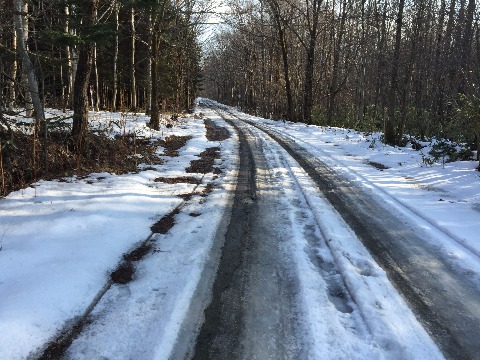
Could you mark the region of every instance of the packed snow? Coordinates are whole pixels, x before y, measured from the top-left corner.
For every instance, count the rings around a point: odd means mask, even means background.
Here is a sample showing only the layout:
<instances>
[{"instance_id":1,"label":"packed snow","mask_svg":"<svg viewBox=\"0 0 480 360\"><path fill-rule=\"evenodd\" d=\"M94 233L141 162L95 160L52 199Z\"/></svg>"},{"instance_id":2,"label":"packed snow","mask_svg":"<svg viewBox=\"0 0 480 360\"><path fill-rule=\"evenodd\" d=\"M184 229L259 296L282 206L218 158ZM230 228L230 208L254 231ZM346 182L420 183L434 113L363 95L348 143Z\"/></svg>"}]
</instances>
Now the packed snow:
<instances>
[{"instance_id":1,"label":"packed snow","mask_svg":"<svg viewBox=\"0 0 480 360\"><path fill-rule=\"evenodd\" d=\"M480 284L480 243L478 235L480 228L480 173L477 169L479 161L457 161L443 164L441 160L429 165L424 162L432 145L425 143L425 148L418 151L410 147L394 147L385 145L380 141L381 133L367 134L348 129L328 127L309 126L305 124L268 120L240 113L232 108L228 110L247 119L255 121L293 139L313 155L320 158L338 172L365 189L371 192L372 196L380 197L422 227L431 231L431 241L440 247L444 256L452 261Z\"/></svg>"},{"instance_id":2,"label":"packed snow","mask_svg":"<svg viewBox=\"0 0 480 360\"><path fill-rule=\"evenodd\" d=\"M40 355L46 344L77 319L91 310L91 323L67 352L68 357L81 359L108 358L168 359L175 347L203 272L217 249L214 245L216 230L231 202L238 163L236 138L232 129L213 110L198 108L202 115L184 117L176 127L156 132L146 127L147 117L142 114L91 113L91 125L114 132L134 132L141 137L160 138L173 134L192 136L178 157L165 157L162 165L139 165L140 172L125 175L93 174L86 178L72 178L38 182L35 186L14 192L0 200L0 324L0 359L23 359ZM458 162L428 166L423 161L422 154L413 149L384 146L378 139L380 134L366 134L344 129L309 126L249 117L250 119L290 137L349 178L418 221L419 226L432 228L432 242L437 242L443 253L480 284L479 244L480 218L480 172L475 170L476 162ZM354 353L351 358L372 358L372 347L357 345L358 337L375 346L375 358L395 359L402 353L421 359L443 357L378 266L344 223L315 192L315 187L291 159L286 172L295 176L306 199L299 205L319 212L312 215L326 222L324 229L334 238L333 253L322 256L334 259L350 289L357 289L356 305L366 327L359 327L355 338L330 339L330 343ZM310 333L319 335L313 353L321 354L326 327L334 327L331 337L345 333L341 328L347 314L321 309L330 305L315 286L322 279L312 269L300 238L298 246L292 247L300 271L306 275L301 281L300 300L313 317L330 316L310 325ZM217 164L223 174L190 174L202 179L201 185L169 184L153 181L159 177L185 176L185 170L203 149L220 145L222 159ZM151 237L156 249L138 263L133 281L126 285L114 284L105 292L112 271L116 269L123 255ZM150 226L184 202L182 195L199 192L210 183L214 184L213 192L207 196L194 196L176 217L177 224L166 234L151 234ZM220 143L206 140L203 118L210 118L219 125L230 129L232 137ZM376 275L366 279L360 275L363 270Z\"/></svg>"}]
</instances>

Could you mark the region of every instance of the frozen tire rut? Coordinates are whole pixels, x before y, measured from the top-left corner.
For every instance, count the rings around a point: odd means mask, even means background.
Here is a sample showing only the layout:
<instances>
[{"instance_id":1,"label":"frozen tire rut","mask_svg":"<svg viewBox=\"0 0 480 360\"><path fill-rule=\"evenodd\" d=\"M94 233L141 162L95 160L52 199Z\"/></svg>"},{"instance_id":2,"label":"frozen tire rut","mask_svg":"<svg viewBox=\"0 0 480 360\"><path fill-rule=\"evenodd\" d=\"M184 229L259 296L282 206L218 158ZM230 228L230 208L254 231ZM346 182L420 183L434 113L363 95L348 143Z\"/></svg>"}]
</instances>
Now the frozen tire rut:
<instances>
[{"instance_id":1,"label":"frozen tire rut","mask_svg":"<svg viewBox=\"0 0 480 360\"><path fill-rule=\"evenodd\" d=\"M301 163L322 190L325 196L374 256L376 261L387 271L389 277L409 303L444 353L446 357L454 359L480 359L480 344L476 335L480 329L480 291L475 281L456 269L434 244L426 240L433 236L450 236L439 229L431 230L430 225L414 227L408 217L377 202L354 185L350 184L320 160L310 157L309 153L296 144L294 139L288 139L265 128L264 129ZM374 276L375 270L369 263L358 263L359 274L366 277Z\"/></svg>"},{"instance_id":2,"label":"frozen tire rut","mask_svg":"<svg viewBox=\"0 0 480 360\"><path fill-rule=\"evenodd\" d=\"M385 303L383 289L359 305L356 300L364 295L365 287L375 291L377 282L383 283L387 277L370 258L358 257L354 254L344 254L347 260L341 260L332 251L325 234L329 234L328 225L319 222L313 214L329 210L319 210L319 204L310 198L319 196L317 187L291 156L265 133L245 123L228 116L240 137L240 172L231 221L225 236L225 243L213 291L212 301L205 312L205 320L198 336L193 356L194 359L321 359L398 359L403 358L434 359L443 358L436 347L419 325L406 324L409 335L396 338L383 312L390 306L405 307L405 304ZM348 265L352 268L357 280L344 276ZM367 318L372 307L381 308L380 315ZM350 237L352 233L347 231L343 236ZM367 283L356 286L355 281ZM327 216L327 222L333 218Z\"/></svg>"},{"instance_id":3,"label":"frozen tire rut","mask_svg":"<svg viewBox=\"0 0 480 360\"><path fill-rule=\"evenodd\" d=\"M263 177L267 176L266 162L261 155L261 144L248 134L240 133L241 147L239 176L231 223L225 236L226 240L214 288L213 300L206 312L207 319L202 328L196 346L194 358L199 359L225 358L234 359L273 359L298 357L297 351L300 347L296 343L293 311L294 307L292 281L287 281L290 275L283 262L278 260L281 255L281 243L268 240L281 239L286 235L280 234L275 223L286 221L283 214L273 211L270 205L279 206L267 200L268 196L265 191L266 180L260 181L257 171L263 172ZM262 217L265 221L257 222Z\"/></svg>"},{"instance_id":4,"label":"frozen tire rut","mask_svg":"<svg viewBox=\"0 0 480 360\"><path fill-rule=\"evenodd\" d=\"M309 240L310 247L306 248L312 263L320 272L327 286L329 297L339 311L355 314L358 309L375 343L382 348L397 349L387 352L386 358L422 358L421 354L401 350L403 346L411 346L416 339L411 335L406 343L395 335L403 321L392 304L385 304L379 296L372 295L373 283L386 275L375 263L379 263L400 292L443 352L445 357L453 359L480 359L480 345L477 334L480 329L480 292L475 279L471 279L453 266L431 239L435 237L444 237L449 235L416 217L406 209L399 209L377 199L345 179L322 161L297 144L296 140L267 127L253 122L246 121L271 137L271 143L280 144L291 157L284 156L288 169L302 185L298 186L314 216L322 235L320 241L328 246L316 246ZM347 243L353 246L360 240L376 260L364 256L356 256L355 251L348 251ZM336 276L330 276L332 267L340 269L341 279ZM341 221L329 215L332 210L342 217ZM429 353L427 357L434 358L443 355ZM322 193L321 197L326 201L317 199L319 187ZM345 284L348 292L342 290L345 286L335 289L339 285ZM352 243L344 240L356 238ZM365 289L360 289L363 285L367 285ZM337 231L343 227L345 231Z\"/></svg>"}]
</instances>

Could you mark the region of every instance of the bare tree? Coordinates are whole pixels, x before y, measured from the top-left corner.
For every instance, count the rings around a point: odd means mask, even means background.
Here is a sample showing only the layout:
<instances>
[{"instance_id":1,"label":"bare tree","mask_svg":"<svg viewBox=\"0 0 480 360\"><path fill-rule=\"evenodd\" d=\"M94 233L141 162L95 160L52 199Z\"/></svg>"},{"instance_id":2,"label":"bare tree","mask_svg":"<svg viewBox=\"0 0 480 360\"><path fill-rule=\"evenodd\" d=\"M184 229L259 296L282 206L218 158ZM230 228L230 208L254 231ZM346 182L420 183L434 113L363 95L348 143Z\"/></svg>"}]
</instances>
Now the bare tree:
<instances>
[{"instance_id":1,"label":"bare tree","mask_svg":"<svg viewBox=\"0 0 480 360\"><path fill-rule=\"evenodd\" d=\"M115 26L115 43L114 47L113 68L113 84L112 107L112 111L116 111L117 107L118 87L118 70L119 44L119 20L120 4L115 0L114 6Z\"/></svg>"},{"instance_id":2,"label":"bare tree","mask_svg":"<svg viewBox=\"0 0 480 360\"><path fill-rule=\"evenodd\" d=\"M282 57L283 69L285 81L285 92L287 103L287 109L286 116L287 120L293 120L293 101L291 85L290 74L288 50L288 46L286 36L286 25L289 20L282 15L280 2L276 0L263 0L267 3L274 20L274 23L276 27L278 36L278 41L281 51Z\"/></svg>"},{"instance_id":3,"label":"bare tree","mask_svg":"<svg viewBox=\"0 0 480 360\"><path fill-rule=\"evenodd\" d=\"M94 55L94 43L86 37L86 42L80 48L74 85L74 89L73 110L74 110L72 131L71 135L73 148L77 154L81 154L84 149L85 139L88 126L88 114L89 106L88 95L90 80L90 76L92 71ZM84 1L81 5L80 10L82 14L82 26L86 29L96 24L99 0L92 0L90 1Z\"/></svg>"},{"instance_id":4,"label":"bare tree","mask_svg":"<svg viewBox=\"0 0 480 360\"><path fill-rule=\"evenodd\" d=\"M394 125L395 123L396 99L398 88L398 75L399 65L400 49L402 37L403 15L405 0L399 0L398 11L396 21L395 41L392 61L390 85L388 103L388 114L385 120L384 133L384 139L387 144L395 145L397 142L397 136Z\"/></svg>"},{"instance_id":5,"label":"bare tree","mask_svg":"<svg viewBox=\"0 0 480 360\"><path fill-rule=\"evenodd\" d=\"M305 0L305 3L299 6L294 2L289 0L290 5L295 7L300 13L304 20L305 26L304 30L308 36L305 40L299 31L295 29L295 33L305 50L306 59L305 64L303 94L303 117L305 122L310 123L311 119L313 104L313 88L315 64L315 58L317 39L319 33L320 15L322 8L322 4L323 0Z\"/></svg>"},{"instance_id":6,"label":"bare tree","mask_svg":"<svg viewBox=\"0 0 480 360\"><path fill-rule=\"evenodd\" d=\"M16 100L16 87L15 80L17 76L18 67L16 55L17 51L17 31L14 29L12 36L12 50L15 55L10 68L10 79L8 80L9 94L9 98L7 106L8 111L11 113L13 112Z\"/></svg>"},{"instance_id":7,"label":"bare tree","mask_svg":"<svg viewBox=\"0 0 480 360\"><path fill-rule=\"evenodd\" d=\"M135 15L135 9L136 8L132 7L130 13L131 38L131 50L130 71L131 93L131 106L133 110L137 110L136 77L136 71L135 67L136 57L135 59L136 53L136 38Z\"/></svg>"},{"instance_id":8,"label":"bare tree","mask_svg":"<svg viewBox=\"0 0 480 360\"><path fill-rule=\"evenodd\" d=\"M40 96L37 79L33 64L30 58L27 50L26 37L25 33L28 31L25 27L25 18L27 14L25 11L25 3L21 0L14 0L14 10L15 28L17 35L17 41L18 51L22 60L22 69L28 81L28 92L32 98L32 102L35 113L36 122L38 127L45 119L44 111Z\"/></svg>"}]
</instances>

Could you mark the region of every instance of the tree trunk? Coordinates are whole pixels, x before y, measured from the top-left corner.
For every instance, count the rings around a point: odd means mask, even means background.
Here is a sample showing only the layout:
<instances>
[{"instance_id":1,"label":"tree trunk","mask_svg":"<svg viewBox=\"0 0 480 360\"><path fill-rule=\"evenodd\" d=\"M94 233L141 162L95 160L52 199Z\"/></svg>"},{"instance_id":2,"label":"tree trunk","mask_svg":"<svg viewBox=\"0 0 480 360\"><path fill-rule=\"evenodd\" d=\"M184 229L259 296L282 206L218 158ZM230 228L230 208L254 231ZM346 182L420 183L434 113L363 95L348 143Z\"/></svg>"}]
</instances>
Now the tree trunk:
<instances>
[{"instance_id":1,"label":"tree trunk","mask_svg":"<svg viewBox=\"0 0 480 360\"><path fill-rule=\"evenodd\" d=\"M311 121L311 116L313 105L313 85L314 67L315 41L311 37L309 46L306 53L306 61L304 83L304 87L303 110L303 116L304 120L308 125Z\"/></svg>"},{"instance_id":2,"label":"tree trunk","mask_svg":"<svg viewBox=\"0 0 480 360\"><path fill-rule=\"evenodd\" d=\"M73 92L74 76L74 72L72 56L73 49L69 46L66 46L65 49L67 64L67 77L68 75L67 83L67 87L64 102L64 109L68 107L72 107ZM70 10L69 6L65 6L64 10L65 18L64 31L67 35L71 33L70 24Z\"/></svg>"},{"instance_id":3,"label":"tree trunk","mask_svg":"<svg viewBox=\"0 0 480 360\"><path fill-rule=\"evenodd\" d=\"M72 138L74 150L79 156L84 149L85 140L88 124L88 111L89 107L88 98L89 82L93 64L94 52L94 44L87 43L80 48L78 57L77 72L75 77L73 107L74 112L73 117ZM83 5L84 14L83 25L87 26L95 23L98 5L98 0L93 0L90 2L85 2Z\"/></svg>"},{"instance_id":4,"label":"tree trunk","mask_svg":"<svg viewBox=\"0 0 480 360\"><path fill-rule=\"evenodd\" d=\"M403 13L405 0L400 0L396 21L395 44L392 62L391 75L390 89L388 103L388 111L385 123L384 136L385 143L391 145L396 145L395 121L396 101L396 96L398 85L398 74L399 60L401 41L403 21Z\"/></svg>"},{"instance_id":5,"label":"tree trunk","mask_svg":"<svg viewBox=\"0 0 480 360\"><path fill-rule=\"evenodd\" d=\"M337 93L337 89L339 66L340 54L344 33L347 14L347 1L343 0L342 7L340 23L334 46L333 60L332 69L332 75L329 90L329 94L328 113L327 118L330 123L332 123L335 112L335 100Z\"/></svg>"},{"instance_id":6,"label":"tree trunk","mask_svg":"<svg viewBox=\"0 0 480 360\"><path fill-rule=\"evenodd\" d=\"M446 9L446 0L441 0L440 10L436 30L436 44L434 66L434 75L433 82L435 85L433 104L432 105L439 117L440 121L443 121L444 117L444 92L446 56L443 38L444 33Z\"/></svg>"},{"instance_id":7,"label":"tree trunk","mask_svg":"<svg viewBox=\"0 0 480 360\"><path fill-rule=\"evenodd\" d=\"M18 65L16 55L11 66L10 73L10 80L8 80L9 92L9 97L7 107L8 110L11 114L14 110L16 99L16 92L15 83L17 76ZM14 28L12 39L12 51L16 54L17 52L17 33Z\"/></svg>"},{"instance_id":8,"label":"tree trunk","mask_svg":"<svg viewBox=\"0 0 480 360\"><path fill-rule=\"evenodd\" d=\"M17 41L19 41L17 47L21 53L24 51L28 58L28 45L29 33L28 8L28 4L22 0L14 0L14 3L20 2L20 10L17 9L15 10L21 14L22 39L21 40L17 30ZM28 77L28 69L23 69L21 77L21 83L23 88L24 98L26 113L26 117L33 117L34 111L33 101L29 83L30 79ZM22 54L22 66L24 66L24 59ZM20 43L22 43L24 50L21 47ZM29 60L30 64L31 62L30 58ZM38 82L37 87L38 89Z\"/></svg>"},{"instance_id":9,"label":"tree trunk","mask_svg":"<svg viewBox=\"0 0 480 360\"><path fill-rule=\"evenodd\" d=\"M93 107L95 111L99 111L100 103L99 79L99 78L97 62L97 48L95 43L94 48L94 66L95 84L94 91L91 95L92 99L92 103L94 103Z\"/></svg>"},{"instance_id":10,"label":"tree trunk","mask_svg":"<svg viewBox=\"0 0 480 360\"><path fill-rule=\"evenodd\" d=\"M136 112L137 106L136 83L135 60L136 35L135 22L135 10L132 6L131 11L131 29L132 33L131 42L131 60L130 67L131 89L131 109Z\"/></svg>"},{"instance_id":11,"label":"tree trunk","mask_svg":"<svg viewBox=\"0 0 480 360\"><path fill-rule=\"evenodd\" d=\"M151 59L151 88L150 121L148 124L149 127L155 130L160 130L160 114L158 94L158 73L159 67L157 62L159 47L159 38L158 19L154 20L152 39L152 53L150 57Z\"/></svg>"},{"instance_id":12,"label":"tree trunk","mask_svg":"<svg viewBox=\"0 0 480 360\"><path fill-rule=\"evenodd\" d=\"M303 109L303 116L306 123L311 123L311 116L313 105L313 85L314 75L315 53L318 31L321 0L313 0L311 6L307 6L307 10L306 19L309 26L308 29L308 41L306 49L306 61L304 77L304 86Z\"/></svg>"},{"instance_id":13,"label":"tree trunk","mask_svg":"<svg viewBox=\"0 0 480 360\"><path fill-rule=\"evenodd\" d=\"M75 96L73 100L73 109L74 113L73 118L72 136L74 143L74 149L77 154L82 154L84 143L88 125L88 119L89 101L88 96L90 75L92 70L92 66L94 53L94 48L92 44L88 45L85 45L80 49L78 57L77 72L74 84L74 92Z\"/></svg>"},{"instance_id":14,"label":"tree trunk","mask_svg":"<svg viewBox=\"0 0 480 360\"><path fill-rule=\"evenodd\" d=\"M115 111L117 110L118 83L118 72L117 68L118 64L119 48L119 14L120 6L116 1L115 6L115 25L116 29L115 40L114 56L113 65L113 85L112 106L112 110Z\"/></svg>"},{"instance_id":15,"label":"tree trunk","mask_svg":"<svg viewBox=\"0 0 480 360\"><path fill-rule=\"evenodd\" d=\"M458 92L460 93L464 93L466 89L467 85L468 73L469 72L473 33L473 21L476 7L475 0L469 0L468 2L464 33L463 34L461 61L461 69L460 82Z\"/></svg>"},{"instance_id":16,"label":"tree trunk","mask_svg":"<svg viewBox=\"0 0 480 360\"><path fill-rule=\"evenodd\" d=\"M359 52L360 59L359 62L358 87L357 94L357 103L356 117L357 127L360 123L362 127L365 113L365 104L366 72L366 60L367 56L366 47L367 47L366 40L366 31L365 26L366 22L365 15L365 4L366 0L362 0L361 4L361 28Z\"/></svg>"},{"instance_id":17,"label":"tree trunk","mask_svg":"<svg viewBox=\"0 0 480 360\"><path fill-rule=\"evenodd\" d=\"M32 101L34 112L35 110L36 123L37 129L45 119L43 107L40 97L37 80L33 66L28 54L26 42L25 32L26 32L24 19L26 14L23 0L14 0L14 11L15 25L18 43L17 44L18 50L22 59L22 63L23 71L27 79L28 88L26 92L30 94Z\"/></svg>"},{"instance_id":18,"label":"tree trunk","mask_svg":"<svg viewBox=\"0 0 480 360\"><path fill-rule=\"evenodd\" d=\"M152 102L152 74L153 48L153 16L149 14L148 27L149 30L148 35L148 55L147 78L147 85L146 106L145 112L147 115L151 114Z\"/></svg>"},{"instance_id":19,"label":"tree trunk","mask_svg":"<svg viewBox=\"0 0 480 360\"><path fill-rule=\"evenodd\" d=\"M279 11L278 2L270 1L270 6L272 10L274 16L278 34L278 38L281 50L282 55L283 69L285 81L285 88L287 104L287 109L286 120L293 120L293 100L291 86L289 66L288 59L288 52L287 48L286 37Z\"/></svg>"}]
</instances>

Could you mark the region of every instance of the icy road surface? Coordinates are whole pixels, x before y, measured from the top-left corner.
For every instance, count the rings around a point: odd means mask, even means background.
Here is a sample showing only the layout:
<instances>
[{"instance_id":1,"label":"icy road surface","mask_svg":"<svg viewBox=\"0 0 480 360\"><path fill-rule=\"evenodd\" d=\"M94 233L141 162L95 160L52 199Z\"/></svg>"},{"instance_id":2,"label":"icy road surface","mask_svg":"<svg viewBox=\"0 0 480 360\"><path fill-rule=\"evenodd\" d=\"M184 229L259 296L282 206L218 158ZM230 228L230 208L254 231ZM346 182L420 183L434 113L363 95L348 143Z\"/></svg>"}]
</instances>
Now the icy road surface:
<instances>
[{"instance_id":1,"label":"icy road surface","mask_svg":"<svg viewBox=\"0 0 480 360\"><path fill-rule=\"evenodd\" d=\"M206 312L206 320L200 332L193 359L366 359L389 358L394 359L425 358L434 359L442 356L387 280L385 274L376 264L336 212L319 193L314 183L292 157L264 132L237 120L232 121L239 133L241 162L239 181L231 221L225 237L226 241L214 287L213 300ZM224 113L225 118L234 118Z\"/></svg>"}]
</instances>

